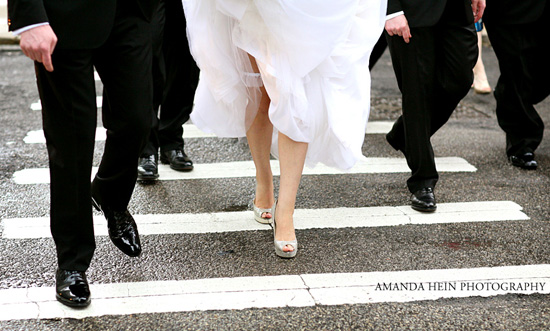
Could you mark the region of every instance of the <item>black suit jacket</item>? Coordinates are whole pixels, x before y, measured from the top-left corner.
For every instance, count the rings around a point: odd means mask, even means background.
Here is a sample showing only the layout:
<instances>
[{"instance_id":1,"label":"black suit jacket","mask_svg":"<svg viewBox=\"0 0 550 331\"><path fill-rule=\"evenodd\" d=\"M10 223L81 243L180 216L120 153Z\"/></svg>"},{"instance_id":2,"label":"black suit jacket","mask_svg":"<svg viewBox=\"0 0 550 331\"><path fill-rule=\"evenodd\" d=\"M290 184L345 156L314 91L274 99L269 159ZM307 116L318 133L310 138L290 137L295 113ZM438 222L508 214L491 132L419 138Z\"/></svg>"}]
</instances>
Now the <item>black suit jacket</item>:
<instances>
[{"instance_id":1,"label":"black suit jacket","mask_svg":"<svg viewBox=\"0 0 550 331\"><path fill-rule=\"evenodd\" d=\"M548 1L544 0L487 0L487 6L482 20L489 22L508 24L522 24L535 22L541 16Z\"/></svg>"},{"instance_id":2,"label":"black suit jacket","mask_svg":"<svg viewBox=\"0 0 550 331\"><path fill-rule=\"evenodd\" d=\"M48 22L58 37L58 43L55 47L73 49L89 49L98 47L106 40L113 25L117 8L117 0L72 0L68 1L52 0L8 0L8 21L10 32L37 23ZM134 1L138 4L142 14L149 21L158 0L126 0L130 3Z\"/></svg>"},{"instance_id":3,"label":"black suit jacket","mask_svg":"<svg viewBox=\"0 0 550 331\"><path fill-rule=\"evenodd\" d=\"M387 14L397 13L395 12L403 11L410 27L412 28L433 26L439 21L443 13L447 3L447 0L392 0L388 0ZM454 1L461 2L460 11L464 10L465 24L469 24L473 23L473 15L470 0L448 0L449 1Z\"/></svg>"}]
</instances>

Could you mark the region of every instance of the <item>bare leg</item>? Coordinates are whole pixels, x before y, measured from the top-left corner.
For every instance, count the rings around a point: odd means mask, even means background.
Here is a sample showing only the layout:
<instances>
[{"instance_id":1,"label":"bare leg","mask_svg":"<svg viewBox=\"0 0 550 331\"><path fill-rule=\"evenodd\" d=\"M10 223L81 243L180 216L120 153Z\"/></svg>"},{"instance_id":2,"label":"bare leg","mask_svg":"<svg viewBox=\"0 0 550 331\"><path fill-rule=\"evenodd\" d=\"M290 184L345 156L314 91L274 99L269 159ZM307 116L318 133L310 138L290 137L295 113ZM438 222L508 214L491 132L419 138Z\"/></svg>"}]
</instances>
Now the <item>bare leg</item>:
<instances>
[{"instance_id":1,"label":"bare leg","mask_svg":"<svg viewBox=\"0 0 550 331\"><path fill-rule=\"evenodd\" d=\"M475 92L482 94L486 94L491 92L491 88L488 82L484 66L482 59L482 32L477 32L478 38L478 47L479 51L478 55L478 59L475 66L473 70L474 74L474 81L473 85Z\"/></svg>"},{"instance_id":2,"label":"bare leg","mask_svg":"<svg viewBox=\"0 0 550 331\"><path fill-rule=\"evenodd\" d=\"M270 165L270 151L272 140L273 126L268 117L268 112L270 100L264 87L261 87L262 95L258 112L251 126L247 132L247 137L249 146L256 170L256 185L255 202L256 206L263 209L267 209L272 207L274 203L274 194L273 177ZM254 72L258 73L259 71L254 58L249 55ZM268 218L272 217L269 212L261 216Z\"/></svg>"},{"instance_id":3,"label":"bare leg","mask_svg":"<svg viewBox=\"0 0 550 331\"><path fill-rule=\"evenodd\" d=\"M295 206L297 191L299 186L307 152L308 144L301 142L296 142L280 132L278 137L279 159L281 172L279 194L275 219L277 226L276 240L292 241L296 239L293 222L293 215ZM291 252L295 248L287 244L282 250L286 252Z\"/></svg>"},{"instance_id":4,"label":"bare leg","mask_svg":"<svg viewBox=\"0 0 550 331\"><path fill-rule=\"evenodd\" d=\"M281 171L278 203L276 211L277 232L274 238L279 241L291 241L296 239L293 222L293 216L297 192L300 182L308 146L307 143L296 142L279 132L278 142L280 167ZM247 134L248 141L256 169L256 205L261 208L268 208L272 206L274 201L273 188L273 178L269 162L273 128L268 116L270 100L264 87L262 87L262 97L257 115ZM254 72L259 72L255 59L249 55ZM289 252L294 250L294 246L286 245L282 251Z\"/></svg>"}]
</instances>

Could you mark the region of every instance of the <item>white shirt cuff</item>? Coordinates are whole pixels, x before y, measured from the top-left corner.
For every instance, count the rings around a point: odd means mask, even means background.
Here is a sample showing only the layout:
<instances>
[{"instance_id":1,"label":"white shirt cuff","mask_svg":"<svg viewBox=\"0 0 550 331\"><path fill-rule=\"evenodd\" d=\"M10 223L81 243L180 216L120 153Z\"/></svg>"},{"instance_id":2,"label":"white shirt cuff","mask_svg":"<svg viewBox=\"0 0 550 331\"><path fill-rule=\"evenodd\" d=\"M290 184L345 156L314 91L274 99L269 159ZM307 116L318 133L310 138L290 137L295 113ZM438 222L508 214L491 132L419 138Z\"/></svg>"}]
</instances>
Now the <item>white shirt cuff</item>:
<instances>
[{"instance_id":1,"label":"white shirt cuff","mask_svg":"<svg viewBox=\"0 0 550 331\"><path fill-rule=\"evenodd\" d=\"M26 26L22 28L16 30L12 32L15 36L20 35L20 34L33 28L45 25L49 25L49 23L47 22L42 22L44 23L31 24L33 25Z\"/></svg>"},{"instance_id":2,"label":"white shirt cuff","mask_svg":"<svg viewBox=\"0 0 550 331\"><path fill-rule=\"evenodd\" d=\"M400 12L393 13L386 16L386 21L395 17L402 15L404 15L404 11L398 11Z\"/></svg>"}]
</instances>

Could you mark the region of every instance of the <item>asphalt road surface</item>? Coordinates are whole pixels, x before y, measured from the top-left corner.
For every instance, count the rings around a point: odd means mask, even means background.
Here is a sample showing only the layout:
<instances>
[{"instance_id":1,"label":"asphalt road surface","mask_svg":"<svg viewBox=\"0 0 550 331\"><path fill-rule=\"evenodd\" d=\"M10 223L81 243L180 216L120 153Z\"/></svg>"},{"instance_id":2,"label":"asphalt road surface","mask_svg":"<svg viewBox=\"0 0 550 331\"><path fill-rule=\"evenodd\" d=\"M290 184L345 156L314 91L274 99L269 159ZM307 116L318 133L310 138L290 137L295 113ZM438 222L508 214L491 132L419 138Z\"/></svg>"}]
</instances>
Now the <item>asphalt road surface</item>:
<instances>
[{"instance_id":1,"label":"asphalt road surface","mask_svg":"<svg viewBox=\"0 0 550 331\"><path fill-rule=\"evenodd\" d=\"M14 45L0 47L0 330L174 330L303 329L310 330L363 329L416 329L537 330L550 329L550 131L537 151L538 171L526 171L510 166L504 154L504 135L496 123L493 95L475 95L472 90L457 109L449 122L432 139L441 178L435 190L439 208L432 216L411 211L405 182L409 175L402 155L387 144L383 134L400 113L400 98L387 53L372 71L372 110L363 150L368 159L351 173L340 173L324 168L306 169L298 195L295 225L301 249L294 260L282 260L274 255L271 227L254 223L250 206L255 186L245 139L222 139L201 134L192 125L186 126L186 151L196 164L194 172L183 174L164 168L157 184L137 184L130 208L139 224L144 252L140 258L128 258L109 242L103 217L95 211L97 251L87 274L91 284L92 305L84 310L71 310L54 301L55 248L48 229L49 201L46 148L41 139L41 118L32 64ZM495 85L499 70L492 49L484 47L484 60L491 85ZM104 145L100 117L94 164L98 165ZM546 124L550 124L550 99L537 106Z\"/></svg>"}]
</instances>

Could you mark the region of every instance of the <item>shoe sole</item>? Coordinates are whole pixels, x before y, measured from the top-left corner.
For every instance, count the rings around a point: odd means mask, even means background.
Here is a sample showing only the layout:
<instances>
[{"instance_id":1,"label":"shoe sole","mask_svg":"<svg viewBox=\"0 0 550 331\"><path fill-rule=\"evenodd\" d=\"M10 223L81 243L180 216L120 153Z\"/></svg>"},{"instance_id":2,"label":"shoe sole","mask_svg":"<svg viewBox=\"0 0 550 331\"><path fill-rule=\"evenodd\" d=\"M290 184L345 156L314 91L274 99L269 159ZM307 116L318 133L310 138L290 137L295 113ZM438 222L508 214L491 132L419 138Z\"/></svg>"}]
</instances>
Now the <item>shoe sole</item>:
<instances>
[{"instance_id":1,"label":"shoe sole","mask_svg":"<svg viewBox=\"0 0 550 331\"><path fill-rule=\"evenodd\" d=\"M192 171L194 167L192 166L180 167L174 166L171 164L170 164L170 168L177 171L183 171L185 172ZM165 163L165 164L169 164L170 163Z\"/></svg>"},{"instance_id":2,"label":"shoe sole","mask_svg":"<svg viewBox=\"0 0 550 331\"><path fill-rule=\"evenodd\" d=\"M70 300L66 299L62 297L58 294L56 292L56 299L61 303L67 306L74 308L84 308L90 305L91 301L91 299L83 303L77 303Z\"/></svg>"},{"instance_id":3,"label":"shoe sole","mask_svg":"<svg viewBox=\"0 0 550 331\"><path fill-rule=\"evenodd\" d=\"M254 215L256 216L254 216L255 221L256 221L261 224L272 224L272 222L271 218L263 218L259 216Z\"/></svg>"},{"instance_id":4,"label":"shoe sole","mask_svg":"<svg viewBox=\"0 0 550 331\"><path fill-rule=\"evenodd\" d=\"M153 181L158 179L159 177L158 173L157 175L148 176L144 175L138 175L137 180L140 181Z\"/></svg>"},{"instance_id":5,"label":"shoe sole","mask_svg":"<svg viewBox=\"0 0 550 331\"><path fill-rule=\"evenodd\" d=\"M285 252L283 251L282 253L276 250L275 252L278 257L285 259L290 259L294 258L297 254L297 250L295 249L294 251L290 252Z\"/></svg>"},{"instance_id":6,"label":"shoe sole","mask_svg":"<svg viewBox=\"0 0 550 331\"><path fill-rule=\"evenodd\" d=\"M142 249L140 247L140 250L138 252L134 253L129 252L125 250L124 251L124 246L121 247L111 240L111 241L115 247L116 247L124 254L130 257L135 258L139 257L141 254L142 253Z\"/></svg>"},{"instance_id":7,"label":"shoe sole","mask_svg":"<svg viewBox=\"0 0 550 331\"><path fill-rule=\"evenodd\" d=\"M431 207L432 208L421 207L413 205L411 205L411 208L417 211L424 212L435 212L437 208L437 206Z\"/></svg>"},{"instance_id":8,"label":"shoe sole","mask_svg":"<svg viewBox=\"0 0 550 331\"><path fill-rule=\"evenodd\" d=\"M538 165L534 166L526 166L522 164L518 164L512 163L513 166L526 170L536 170Z\"/></svg>"},{"instance_id":9,"label":"shoe sole","mask_svg":"<svg viewBox=\"0 0 550 331\"><path fill-rule=\"evenodd\" d=\"M193 170L194 166L193 165L189 166L180 167L172 165L169 161L169 160L161 158L160 160L162 164L169 164L171 169L178 171L189 171Z\"/></svg>"}]
</instances>

